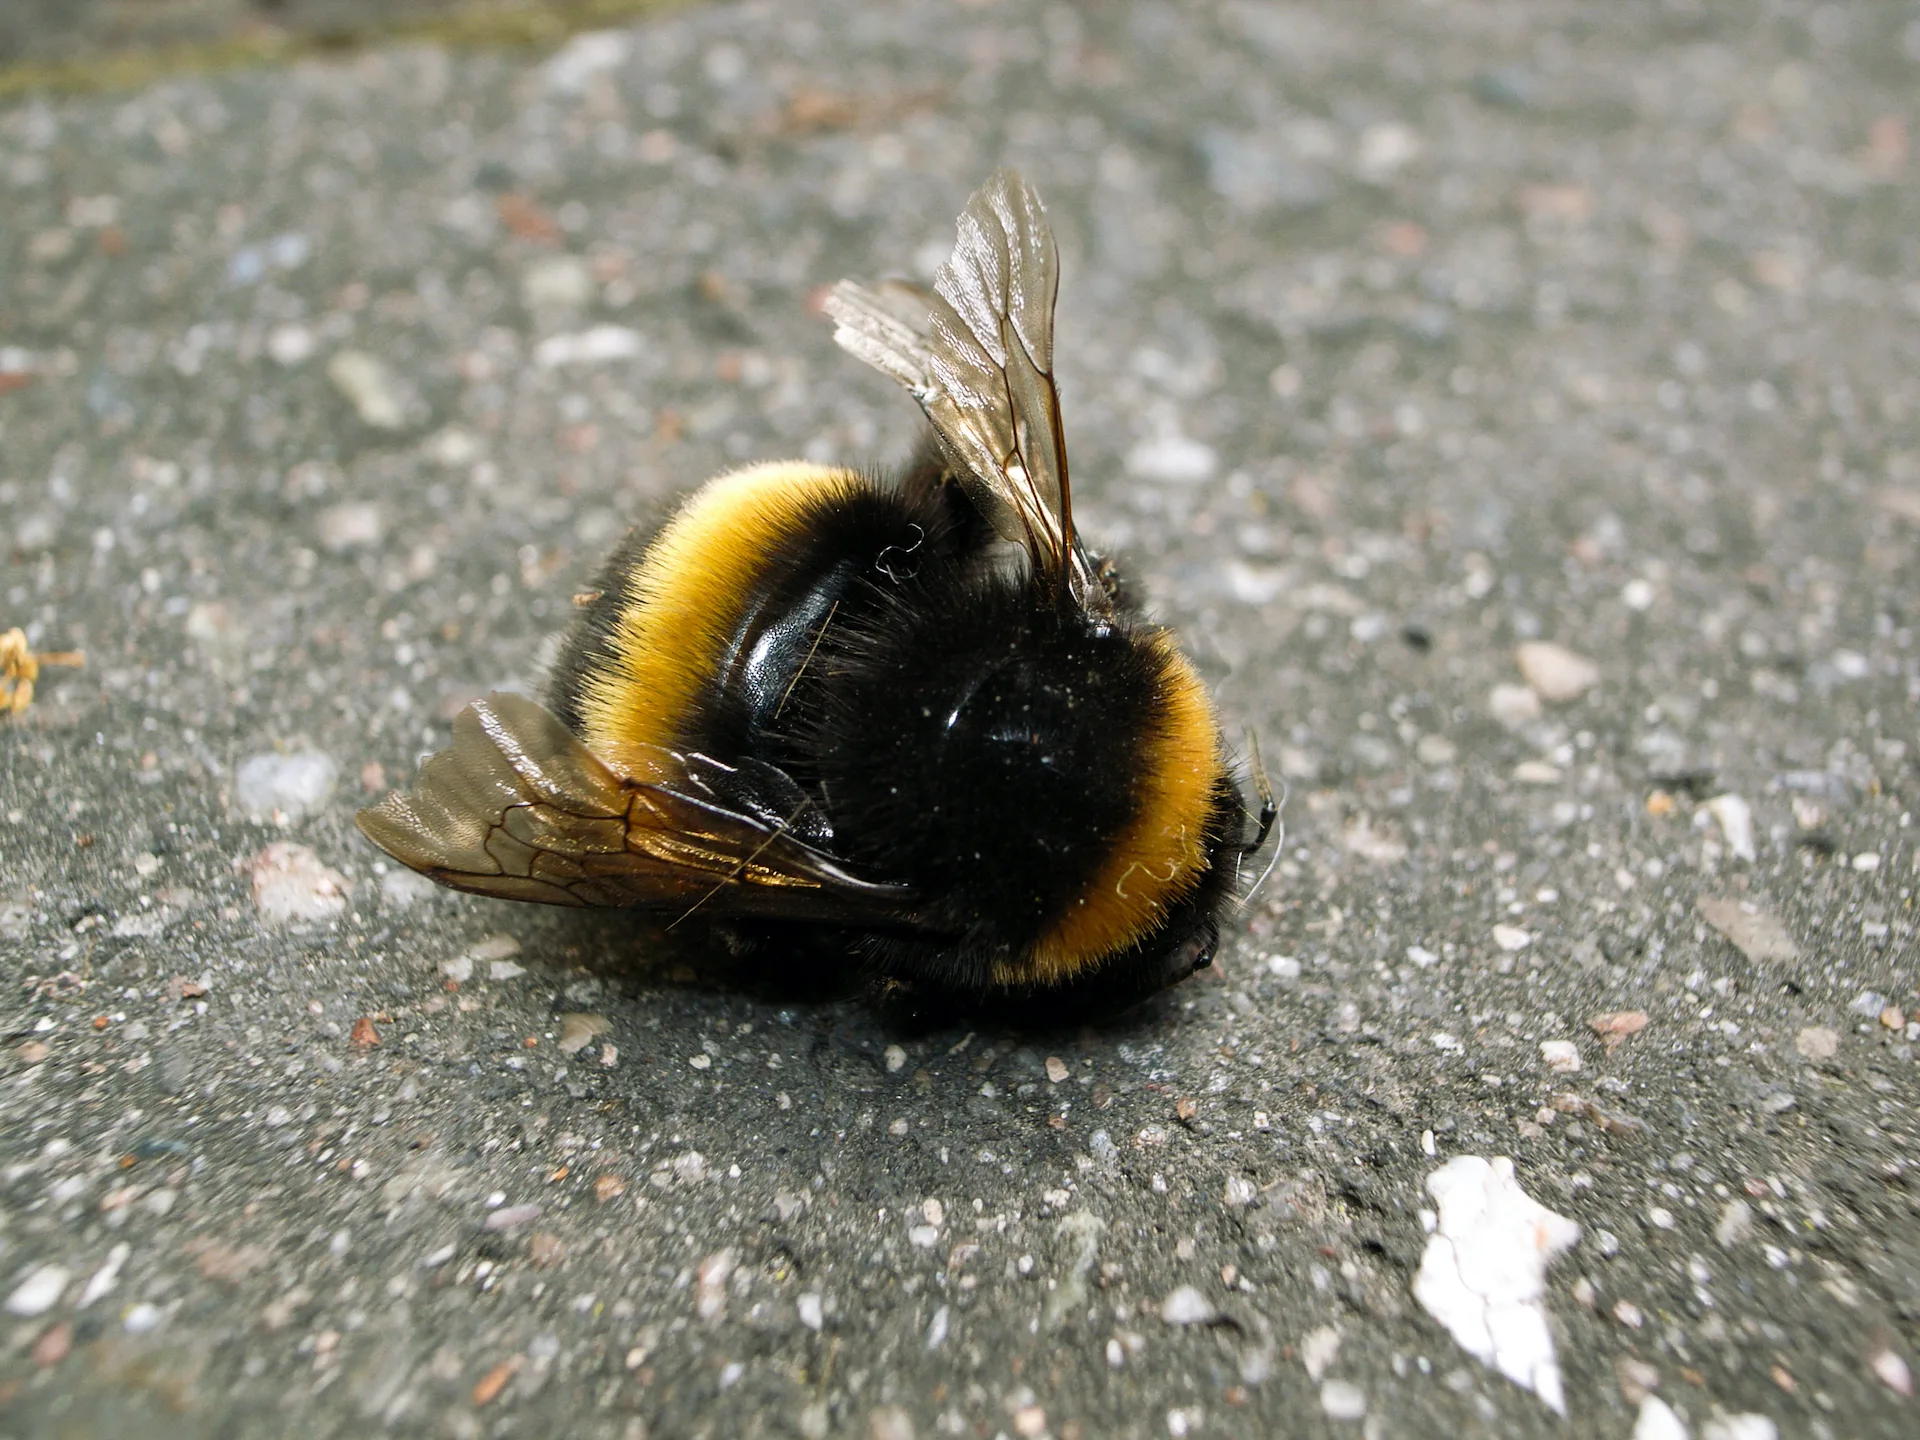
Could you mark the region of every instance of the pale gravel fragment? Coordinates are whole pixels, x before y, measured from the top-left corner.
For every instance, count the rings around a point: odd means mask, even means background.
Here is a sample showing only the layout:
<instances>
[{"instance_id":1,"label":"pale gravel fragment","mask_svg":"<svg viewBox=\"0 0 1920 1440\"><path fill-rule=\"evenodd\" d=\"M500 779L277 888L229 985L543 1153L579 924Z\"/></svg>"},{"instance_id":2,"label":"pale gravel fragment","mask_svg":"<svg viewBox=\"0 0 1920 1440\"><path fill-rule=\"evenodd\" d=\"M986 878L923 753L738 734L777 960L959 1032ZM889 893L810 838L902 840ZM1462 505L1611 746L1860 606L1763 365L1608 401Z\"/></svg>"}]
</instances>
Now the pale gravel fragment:
<instances>
[{"instance_id":1,"label":"pale gravel fragment","mask_svg":"<svg viewBox=\"0 0 1920 1440\"><path fill-rule=\"evenodd\" d=\"M1531 687L1523 685L1501 684L1493 687L1489 697L1489 711L1497 722L1510 729L1517 729L1539 718L1542 713L1540 697Z\"/></svg>"},{"instance_id":2,"label":"pale gravel fragment","mask_svg":"<svg viewBox=\"0 0 1920 1440\"><path fill-rule=\"evenodd\" d=\"M823 1299L819 1294L808 1292L798 1296L795 1303L797 1316L804 1327L815 1332L822 1331L824 1320Z\"/></svg>"},{"instance_id":3,"label":"pale gravel fragment","mask_svg":"<svg viewBox=\"0 0 1920 1440\"><path fill-rule=\"evenodd\" d=\"M1329 1379L1320 1385L1320 1400L1323 1411L1330 1419L1349 1421L1363 1419L1368 1409L1366 1396L1359 1386L1345 1380Z\"/></svg>"},{"instance_id":4,"label":"pale gravel fragment","mask_svg":"<svg viewBox=\"0 0 1920 1440\"><path fill-rule=\"evenodd\" d=\"M71 1272L61 1264L45 1263L28 1272L8 1295L5 1307L9 1313L29 1319L44 1314L56 1304L71 1278Z\"/></svg>"},{"instance_id":5,"label":"pale gravel fragment","mask_svg":"<svg viewBox=\"0 0 1920 1440\"><path fill-rule=\"evenodd\" d=\"M1655 1395L1647 1394L1641 1401L1631 1440L1689 1440L1689 1432L1685 1424L1669 1405Z\"/></svg>"},{"instance_id":6,"label":"pale gravel fragment","mask_svg":"<svg viewBox=\"0 0 1920 1440\"><path fill-rule=\"evenodd\" d=\"M1548 642L1526 642L1516 648L1515 657L1524 679L1541 700L1554 704L1563 704L1578 698L1599 682L1601 672L1594 662L1565 647Z\"/></svg>"},{"instance_id":7,"label":"pale gravel fragment","mask_svg":"<svg viewBox=\"0 0 1920 1440\"><path fill-rule=\"evenodd\" d=\"M316 535L324 549L336 553L377 546L386 534L385 516L380 504L368 501L349 501L328 507L319 513L315 523Z\"/></svg>"},{"instance_id":8,"label":"pale gravel fragment","mask_svg":"<svg viewBox=\"0 0 1920 1440\"><path fill-rule=\"evenodd\" d=\"M364 351L343 348L329 360L326 372L329 379L350 404L361 421L371 428L393 432L405 428L405 407L390 370L383 361Z\"/></svg>"},{"instance_id":9,"label":"pale gravel fragment","mask_svg":"<svg viewBox=\"0 0 1920 1440\"><path fill-rule=\"evenodd\" d=\"M1161 1304L1161 1314L1164 1321L1171 1325L1187 1326L1211 1324L1219 1315L1214 1306L1197 1287L1187 1285L1178 1287L1167 1295Z\"/></svg>"},{"instance_id":10,"label":"pale gravel fragment","mask_svg":"<svg viewBox=\"0 0 1920 1440\"><path fill-rule=\"evenodd\" d=\"M299 821L322 810L335 793L339 767L329 755L309 749L283 754L269 752L248 757L236 767L233 794L234 809L256 823Z\"/></svg>"},{"instance_id":11,"label":"pale gravel fragment","mask_svg":"<svg viewBox=\"0 0 1920 1440\"><path fill-rule=\"evenodd\" d=\"M544 370L567 366L603 364L637 357L644 347L640 333L628 327L604 324L583 331L557 334L539 342L534 351L534 362Z\"/></svg>"},{"instance_id":12,"label":"pale gravel fragment","mask_svg":"<svg viewBox=\"0 0 1920 1440\"><path fill-rule=\"evenodd\" d=\"M330 918L344 912L351 886L345 877L324 864L312 848L289 842L274 842L241 863L242 870L250 876L253 900L263 920L270 924L313 922Z\"/></svg>"},{"instance_id":13,"label":"pale gravel fragment","mask_svg":"<svg viewBox=\"0 0 1920 1440\"><path fill-rule=\"evenodd\" d=\"M1758 963L1791 961L1799 957L1798 946L1780 921L1753 901L1724 897L1702 896L1696 900L1696 909L1711 925L1740 949L1751 960Z\"/></svg>"},{"instance_id":14,"label":"pale gravel fragment","mask_svg":"<svg viewBox=\"0 0 1920 1440\"><path fill-rule=\"evenodd\" d=\"M110 1292L117 1284L120 1272L131 1253L131 1246L123 1241L115 1244L110 1250L107 1258L88 1279L76 1304L76 1309L84 1309Z\"/></svg>"},{"instance_id":15,"label":"pale gravel fragment","mask_svg":"<svg viewBox=\"0 0 1920 1440\"><path fill-rule=\"evenodd\" d=\"M1534 1201L1518 1184L1511 1158L1457 1157L1427 1176L1426 1187L1438 1206L1437 1228L1429 1238L1413 1288L1415 1297L1475 1357L1541 1397L1554 1410L1565 1415L1564 1393L1544 1303L1546 1270L1552 1259L1579 1241L1580 1226Z\"/></svg>"},{"instance_id":16,"label":"pale gravel fragment","mask_svg":"<svg viewBox=\"0 0 1920 1440\"><path fill-rule=\"evenodd\" d=\"M611 1031L611 1022L607 1016L598 1013L568 1012L560 1015L561 1030L558 1045L563 1054L572 1055L583 1049L596 1038Z\"/></svg>"},{"instance_id":17,"label":"pale gravel fragment","mask_svg":"<svg viewBox=\"0 0 1920 1440\"><path fill-rule=\"evenodd\" d=\"M1882 1348L1870 1358L1869 1365L1876 1377L1901 1396L1911 1398L1915 1392L1911 1372L1906 1360L1891 1349Z\"/></svg>"},{"instance_id":18,"label":"pale gravel fragment","mask_svg":"<svg viewBox=\"0 0 1920 1440\"><path fill-rule=\"evenodd\" d=\"M1218 469L1218 454L1212 447L1190 437L1174 434L1148 438L1138 443L1126 454L1125 465L1128 473L1135 478L1146 481L1177 485L1192 485L1210 479Z\"/></svg>"},{"instance_id":19,"label":"pale gravel fragment","mask_svg":"<svg viewBox=\"0 0 1920 1440\"><path fill-rule=\"evenodd\" d=\"M1729 849L1739 859L1752 863L1757 857L1755 846L1751 806L1738 794L1727 792L1705 801L1703 807L1719 826Z\"/></svg>"},{"instance_id":20,"label":"pale gravel fragment","mask_svg":"<svg viewBox=\"0 0 1920 1440\"><path fill-rule=\"evenodd\" d=\"M1733 1199L1725 1204L1715 1226L1715 1240L1723 1248L1732 1248L1751 1236L1753 1225L1752 1208L1745 1200Z\"/></svg>"},{"instance_id":21,"label":"pale gravel fragment","mask_svg":"<svg viewBox=\"0 0 1920 1440\"><path fill-rule=\"evenodd\" d=\"M1798 1054L1809 1060L1822 1061L1833 1058L1838 1052L1841 1037L1834 1028L1823 1026L1811 1026L1800 1029L1796 1034L1795 1047Z\"/></svg>"},{"instance_id":22,"label":"pale gravel fragment","mask_svg":"<svg viewBox=\"0 0 1920 1440\"><path fill-rule=\"evenodd\" d=\"M1332 1325L1322 1325L1307 1333L1299 1343L1299 1356L1311 1380L1317 1384L1323 1379L1336 1358L1342 1341L1341 1333Z\"/></svg>"},{"instance_id":23,"label":"pale gravel fragment","mask_svg":"<svg viewBox=\"0 0 1920 1440\"><path fill-rule=\"evenodd\" d=\"M1558 1074L1576 1073L1581 1069L1581 1058L1577 1047L1573 1042L1564 1040L1542 1041L1540 1047L1543 1060L1551 1072Z\"/></svg>"},{"instance_id":24,"label":"pale gravel fragment","mask_svg":"<svg viewBox=\"0 0 1920 1440\"><path fill-rule=\"evenodd\" d=\"M1778 1427L1772 1419L1759 1413L1744 1412L1740 1413L1716 1413L1703 1423L1700 1430L1700 1440L1778 1440Z\"/></svg>"}]
</instances>

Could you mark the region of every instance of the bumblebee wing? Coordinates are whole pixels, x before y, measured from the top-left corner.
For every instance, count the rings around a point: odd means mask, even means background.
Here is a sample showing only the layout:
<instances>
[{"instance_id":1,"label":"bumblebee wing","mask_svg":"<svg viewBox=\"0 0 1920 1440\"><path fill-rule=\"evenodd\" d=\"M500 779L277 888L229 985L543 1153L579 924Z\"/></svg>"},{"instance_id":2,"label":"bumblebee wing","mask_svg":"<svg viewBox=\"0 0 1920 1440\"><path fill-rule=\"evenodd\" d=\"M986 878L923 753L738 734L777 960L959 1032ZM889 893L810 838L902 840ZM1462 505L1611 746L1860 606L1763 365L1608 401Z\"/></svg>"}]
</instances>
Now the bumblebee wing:
<instances>
[{"instance_id":1,"label":"bumblebee wing","mask_svg":"<svg viewBox=\"0 0 1920 1440\"><path fill-rule=\"evenodd\" d=\"M959 479L998 535L1024 546L1042 583L1065 587L1080 605L1106 607L1106 593L1074 535L1064 437L1053 371L1053 322L1058 280L1056 244L1037 193L1014 171L1002 169L977 190L960 216L954 255L937 271L932 295L901 286L871 288L842 280L825 301L840 345L913 392L960 471Z\"/></svg>"},{"instance_id":2,"label":"bumblebee wing","mask_svg":"<svg viewBox=\"0 0 1920 1440\"><path fill-rule=\"evenodd\" d=\"M678 758L662 751L660 769L645 781L620 776L600 760L553 713L523 696L498 692L468 706L454 721L452 744L424 762L416 788L359 813L357 823L370 840L402 863L451 887L496 897L564 905L704 909L725 915L875 923L910 923L910 891L861 880L791 834L785 824L720 803L695 782L677 788L668 770Z\"/></svg>"}]
</instances>

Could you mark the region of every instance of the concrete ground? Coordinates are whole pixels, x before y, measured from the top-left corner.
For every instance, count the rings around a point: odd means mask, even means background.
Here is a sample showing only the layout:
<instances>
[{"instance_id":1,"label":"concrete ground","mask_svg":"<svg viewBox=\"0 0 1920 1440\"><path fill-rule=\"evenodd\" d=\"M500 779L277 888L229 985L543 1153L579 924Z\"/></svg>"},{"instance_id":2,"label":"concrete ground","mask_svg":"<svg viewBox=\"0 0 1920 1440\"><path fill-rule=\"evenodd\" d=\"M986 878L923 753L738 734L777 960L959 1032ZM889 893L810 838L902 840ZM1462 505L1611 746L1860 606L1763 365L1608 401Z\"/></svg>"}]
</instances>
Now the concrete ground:
<instances>
[{"instance_id":1,"label":"concrete ground","mask_svg":"<svg viewBox=\"0 0 1920 1440\"><path fill-rule=\"evenodd\" d=\"M10 1436L1359 1436L1842 1437L1914 1434L1920 1310L1914 895L1920 549L1920 13L1907 3L1013 5L823 0L706 6L532 56L404 47L0 109L0 624L86 665L44 671L32 709L1 724L0 1432ZM1020 165L1045 192L1063 245L1062 376L1083 529L1121 554L1290 785L1285 855L1206 975L1119 1024L1034 1036L962 1019L931 1035L893 1033L858 1004L746 993L642 924L455 897L387 868L350 825L487 688L532 685L601 553L715 469L760 456L880 460L911 443L912 404L834 348L814 302L837 276L929 272L970 189L998 162ZM1414 1294L1435 1170L1462 1156L1510 1157L1521 1188L1582 1228L1544 1284L1567 1416L1474 1357Z\"/></svg>"}]
</instances>

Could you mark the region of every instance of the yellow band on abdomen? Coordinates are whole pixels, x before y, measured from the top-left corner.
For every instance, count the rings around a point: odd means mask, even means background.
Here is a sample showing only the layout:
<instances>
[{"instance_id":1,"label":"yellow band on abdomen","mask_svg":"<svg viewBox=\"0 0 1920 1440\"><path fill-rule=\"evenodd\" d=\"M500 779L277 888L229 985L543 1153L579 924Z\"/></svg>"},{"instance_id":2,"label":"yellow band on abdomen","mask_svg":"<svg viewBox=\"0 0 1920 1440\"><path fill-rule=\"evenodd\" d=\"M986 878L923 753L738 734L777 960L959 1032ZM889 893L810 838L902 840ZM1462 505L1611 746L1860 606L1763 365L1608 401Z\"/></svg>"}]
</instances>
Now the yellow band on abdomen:
<instances>
[{"instance_id":1,"label":"yellow band on abdomen","mask_svg":"<svg viewBox=\"0 0 1920 1440\"><path fill-rule=\"evenodd\" d=\"M587 746L619 772L640 778L652 772L651 750L681 745L686 724L714 676L768 558L813 508L849 497L866 483L855 471L800 462L771 462L717 476L695 493L646 549L611 641L612 659L585 680L579 705Z\"/></svg>"}]
</instances>

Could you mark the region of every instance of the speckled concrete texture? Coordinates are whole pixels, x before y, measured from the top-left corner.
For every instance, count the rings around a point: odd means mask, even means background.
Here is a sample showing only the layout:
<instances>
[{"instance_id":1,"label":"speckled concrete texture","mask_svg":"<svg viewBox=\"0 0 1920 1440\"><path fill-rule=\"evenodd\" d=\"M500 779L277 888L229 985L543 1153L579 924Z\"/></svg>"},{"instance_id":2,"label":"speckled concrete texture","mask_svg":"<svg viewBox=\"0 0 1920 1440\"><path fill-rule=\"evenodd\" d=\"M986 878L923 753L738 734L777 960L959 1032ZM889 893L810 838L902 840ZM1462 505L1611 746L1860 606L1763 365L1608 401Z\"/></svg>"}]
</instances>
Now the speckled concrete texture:
<instances>
[{"instance_id":1,"label":"speckled concrete texture","mask_svg":"<svg viewBox=\"0 0 1920 1440\"><path fill-rule=\"evenodd\" d=\"M527 57L405 49L0 109L0 626L87 663L43 672L33 707L0 725L0 1432L10 1436L1176 1437L1269 1436L1858 1437L1914 1434L1920 1287L1915 861L1920 535L1920 11L1900 3L947 4L716 5ZM653 926L458 898L385 866L350 825L486 689L532 686L604 550L715 470L759 457L884 461L912 443L912 404L833 347L817 298L840 275L929 274L973 185L1009 162L1043 189L1064 248L1060 366L1082 527L1122 557L1289 787L1285 852L1208 974L1115 1025L1035 1036L963 1018L929 1035L893 1032L854 1001L743 990ZM1503 1313L1544 1313L1567 1416L1456 1340L1413 1286L1434 1241L1492 1254L1439 1212L1475 1156L1513 1161L1502 1213L1543 1216Z\"/></svg>"}]
</instances>

